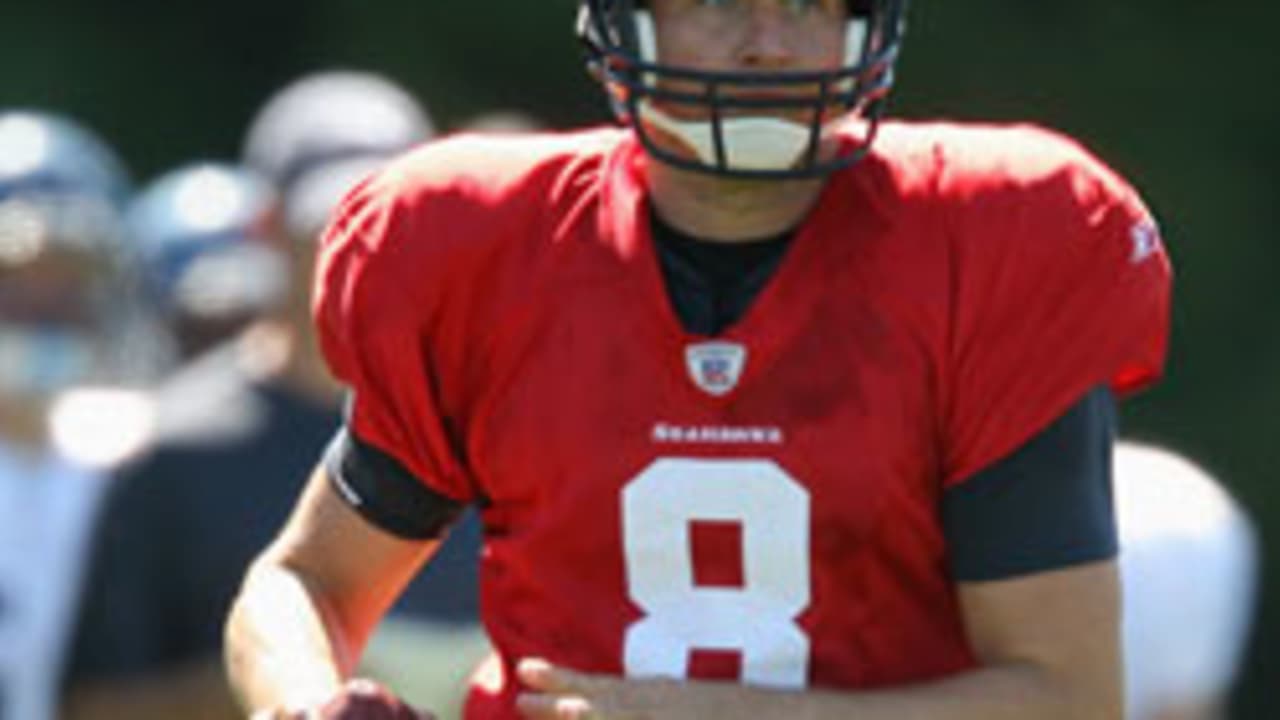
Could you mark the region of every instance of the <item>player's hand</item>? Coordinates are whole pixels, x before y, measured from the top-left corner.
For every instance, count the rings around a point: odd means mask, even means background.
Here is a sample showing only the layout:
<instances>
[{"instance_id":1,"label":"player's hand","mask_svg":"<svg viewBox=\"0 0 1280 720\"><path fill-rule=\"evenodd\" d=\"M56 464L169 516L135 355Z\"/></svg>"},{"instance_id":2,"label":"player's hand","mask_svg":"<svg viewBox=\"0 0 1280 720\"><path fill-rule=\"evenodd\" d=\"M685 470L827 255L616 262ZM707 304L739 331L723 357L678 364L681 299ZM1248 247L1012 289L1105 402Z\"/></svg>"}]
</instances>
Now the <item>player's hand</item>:
<instances>
[{"instance_id":1,"label":"player's hand","mask_svg":"<svg viewBox=\"0 0 1280 720\"><path fill-rule=\"evenodd\" d=\"M517 697L517 709L527 720L646 720L660 718L676 720L684 718L703 720L717 716L717 712L724 709L715 702L715 696L721 694L709 687L698 688L675 680L657 679L636 680L577 672L552 665L541 659L532 658L521 660L517 665L517 676L528 690Z\"/></svg>"},{"instance_id":2,"label":"player's hand","mask_svg":"<svg viewBox=\"0 0 1280 720\"><path fill-rule=\"evenodd\" d=\"M431 713L413 708L380 684L368 679L357 678L348 680L337 694L320 706L301 710L266 710L255 713L250 720L436 720Z\"/></svg>"}]
</instances>

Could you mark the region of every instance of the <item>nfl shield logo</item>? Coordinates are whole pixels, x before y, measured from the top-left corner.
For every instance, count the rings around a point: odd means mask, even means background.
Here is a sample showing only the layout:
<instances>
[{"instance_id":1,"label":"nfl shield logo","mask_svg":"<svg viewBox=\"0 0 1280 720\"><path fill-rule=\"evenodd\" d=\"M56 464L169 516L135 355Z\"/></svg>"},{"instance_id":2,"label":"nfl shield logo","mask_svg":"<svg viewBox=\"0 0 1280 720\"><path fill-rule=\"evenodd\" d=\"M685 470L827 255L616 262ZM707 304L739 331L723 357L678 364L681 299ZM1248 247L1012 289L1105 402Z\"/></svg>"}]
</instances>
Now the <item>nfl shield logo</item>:
<instances>
[{"instance_id":1,"label":"nfl shield logo","mask_svg":"<svg viewBox=\"0 0 1280 720\"><path fill-rule=\"evenodd\" d=\"M711 341L687 346L685 354L687 366L692 380L702 390L714 396L723 396L735 388L741 376L746 361L747 351L745 347L737 343L721 341Z\"/></svg>"}]
</instances>

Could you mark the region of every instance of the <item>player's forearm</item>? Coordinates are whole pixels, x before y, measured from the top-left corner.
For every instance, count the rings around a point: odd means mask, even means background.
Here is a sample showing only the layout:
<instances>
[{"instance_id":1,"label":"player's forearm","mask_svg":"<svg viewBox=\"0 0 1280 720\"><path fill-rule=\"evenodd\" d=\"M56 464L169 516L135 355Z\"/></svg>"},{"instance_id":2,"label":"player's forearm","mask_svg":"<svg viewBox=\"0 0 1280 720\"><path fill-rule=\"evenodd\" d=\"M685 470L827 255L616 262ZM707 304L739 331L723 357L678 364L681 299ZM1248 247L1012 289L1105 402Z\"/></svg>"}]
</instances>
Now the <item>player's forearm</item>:
<instances>
[{"instance_id":1,"label":"player's forearm","mask_svg":"<svg viewBox=\"0 0 1280 720\"><path fill-rule=\"evenodd\" d=\"M590 675L552 667L538 660L521 661L517 673L530 692L522 693L517 703L525 716L534 720L551 720L560 717L558 703L585 701L598 717L660 717L676 720L738 719L748 717L817 720L856 718L862 720L1020 720L1028 718L1051 720L1118 720L1123 714L1119 675L1084 668L1079 671L1051 671L1033 663L996 665L930 683L871 691L849 691L814 689L802 691L777 691L729 683L623 679L604 675Z\"/></svg>"},{"instance_id":2,"label":"player's forearm","mask_svg":"<svg viewBox=\"0 0 1280 720\"><path fill-rule=\"evenodd\" d=\"M1124 711L1119 678L1113 683L1089 684L1073 681L1031 664L990 667L925 685L853 695L849 698L860 720L896 718L900 720L963 720L974 719L997 720L1035 717L1050 720L1120 720ZM840 717L835 714L819 714L814 717Z\"/></svg>"},{"instance_id":3,"label":"player's forearm","mask_svg":"<svg viewBox=\"0 0 1280 720\"><path fill-rule=\"evenodd\" d=\"M308 587L303 578L283 566L264 559L254 564L233 607L226 629L225 647L227 671L233 689L248 710L309 707L332 697L340 687L353 662L352 641L324 608L324 601Z\"/></svg>"},{"instance_id":4,"label":"player's forearm","mask_svg":"<svg viewBox=\"0 0 1280 720\"><path fill-rule=\"evenodd\" d=\"M1027 718L1050 720L1119 720L1122 716L1122 698L1118 678L1113 686L1086 686L1028 664L989 667L931 683L890 689L862 692L811 691L802 693L773 692L730 686L712 691L729 693L735 696L732 701L714 703L725 710L736 709L723 714L725 718L741 717L747 711L755 717L781 717L820 720L856 717L860 720L1019 720Z\"/></svg>"}]
</instances>

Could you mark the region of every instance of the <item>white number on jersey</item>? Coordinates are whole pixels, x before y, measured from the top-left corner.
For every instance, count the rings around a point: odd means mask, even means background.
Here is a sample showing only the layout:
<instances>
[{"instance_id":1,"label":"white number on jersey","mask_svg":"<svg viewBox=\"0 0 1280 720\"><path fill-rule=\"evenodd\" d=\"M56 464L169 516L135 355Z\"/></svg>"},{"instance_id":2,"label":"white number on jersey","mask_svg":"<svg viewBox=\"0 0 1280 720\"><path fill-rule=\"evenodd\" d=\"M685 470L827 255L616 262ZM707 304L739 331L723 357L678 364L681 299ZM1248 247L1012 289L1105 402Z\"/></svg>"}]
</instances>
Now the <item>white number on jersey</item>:
<instances>
[{"instance_id":1,"label":"white number on jersey","mask_svg":"<svg viewBox=\"0 0 1280 720\"><path fill-rule=\"evenodd\" d=\"M627 629L624 645L624 668L629 677L686 677L691 650L739 651L743 683L782 688L802 688L808 680L809 639L795 621L810 603L809 537L810 533L810 500L808 491L771 460L721 460L669 458L657 460L630 482L623 492L624 551L629 593L646 615ZM695 521L739 523L741 528L743 587L698 587L694 582L691 528Z\"/></svg>"}]
</instances>

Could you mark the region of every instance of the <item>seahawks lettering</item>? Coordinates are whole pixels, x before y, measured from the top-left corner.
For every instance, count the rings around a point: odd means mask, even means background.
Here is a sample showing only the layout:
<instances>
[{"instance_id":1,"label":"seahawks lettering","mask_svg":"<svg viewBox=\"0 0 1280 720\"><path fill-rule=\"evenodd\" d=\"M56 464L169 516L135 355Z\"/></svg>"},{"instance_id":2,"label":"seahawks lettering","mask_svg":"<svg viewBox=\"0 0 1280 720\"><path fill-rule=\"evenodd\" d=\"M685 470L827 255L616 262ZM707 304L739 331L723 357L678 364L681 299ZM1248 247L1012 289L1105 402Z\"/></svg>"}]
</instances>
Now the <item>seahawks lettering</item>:
<instances>
[{"instance_id":1,"label":"seahawks lettering","mask_svg":"<svg viewBox=\"0 0 1280 720\"><path fill-rule=\"evenodd\" d=\"M653 427L651 434L653 442L663 444L733 444L756 445L782 445L786 439L783 430L775 426L683 425L658 421Z\"/></svg>"}]
</instances>

